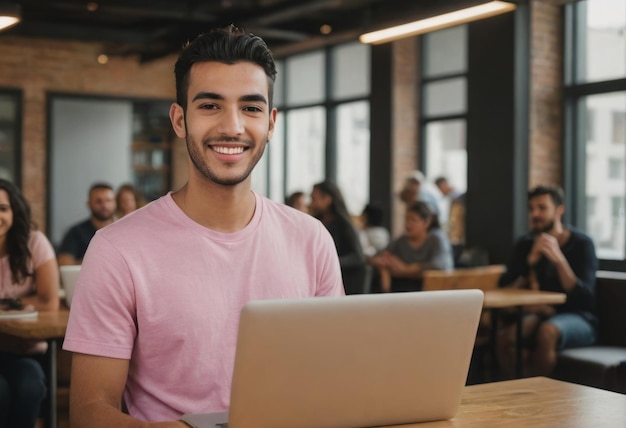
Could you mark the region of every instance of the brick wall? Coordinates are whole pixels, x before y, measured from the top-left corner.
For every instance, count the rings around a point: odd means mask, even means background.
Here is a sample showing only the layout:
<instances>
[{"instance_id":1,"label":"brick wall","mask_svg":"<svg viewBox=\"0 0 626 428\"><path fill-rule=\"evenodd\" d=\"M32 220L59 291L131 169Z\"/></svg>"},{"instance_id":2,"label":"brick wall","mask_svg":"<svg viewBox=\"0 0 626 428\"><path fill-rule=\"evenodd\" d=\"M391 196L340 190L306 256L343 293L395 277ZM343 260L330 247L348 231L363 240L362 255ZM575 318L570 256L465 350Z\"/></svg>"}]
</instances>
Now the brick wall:
<instances>
[{"instance_id":1,"label":"brick wall","mask_svg":"<svg viewBox=\"0 0 626 428\"><path fill-rule=\"evenodd\" d=\"M414 37L393 42L393 54L392 75L394 79L392 105L392 134L393 138L392 145L392 188L393 194L392 219L392 236L397 237L404 231L404 206L397 196L409 172L417 169L419 148L418 140L419 130L419 83L418 79L419 71L417 57L417 49L418 39Z\"/></svg>"},{"instance_id":2,"label":"brick wall","mask_svg":"<svg viewBox=\"0 0 626 428\"><path fill-rule=\"evenodd\" d=\"M173 99L175 93L173 72L174 56L141 65L135 57L113 58L105 65L98 64L96 60L101 48L99 44L10 37L2 36L0 40L0 88L17 88L23 90L22 169L22 185L24 193L31 205L34 221L44 229L46 222L46 148L47 128L46 95L51 92L127 97Z\"/></svg>"},{"instance_id":3,"label":"brick wall","mask_svg":"<svg viewBox=\"0 0 626 428\"><path fill-rule=\"evenodd\" d=\"M563 112L562 108L563 56L563 38L562 9L559 1L531 0L531 75L529 165L529 185L532 187L539 184L562 184L563 170L563 133L562 128Z\"/></svg>"}]
</instances>

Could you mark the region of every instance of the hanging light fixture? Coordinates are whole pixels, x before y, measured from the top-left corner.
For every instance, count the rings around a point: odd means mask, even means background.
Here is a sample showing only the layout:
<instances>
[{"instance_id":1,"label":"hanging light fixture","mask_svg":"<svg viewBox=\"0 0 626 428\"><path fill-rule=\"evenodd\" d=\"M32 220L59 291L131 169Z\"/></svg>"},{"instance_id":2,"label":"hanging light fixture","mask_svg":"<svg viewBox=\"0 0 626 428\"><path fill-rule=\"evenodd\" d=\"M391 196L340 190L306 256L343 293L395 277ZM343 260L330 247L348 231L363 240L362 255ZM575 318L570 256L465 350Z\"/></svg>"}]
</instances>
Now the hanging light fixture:
<instances>
[{"instance_id":1,"label":"hanging light fixture","mask_svg":"<svg viewBox=\"0 0 626 428\"><path fill-rule=\"evenodd\" d=\"M359 39L362 43L375 44L381 44L407 37L414 36L482 19L516 10L516 5L505 1L490 1L482 4L435 16L361 35Z\"/></svg>"},{"instance_id":2,"label":"hanging light fixture","mask_svg":"<svg viewBox=\"0 0 626 428\"><path fill-rule=\"evenodd\" d=\"M0 31L11 27L15 25L20 22L21 18L20 10L19 5L15 4L0 4Z\"/></svg>"}]
</instances>

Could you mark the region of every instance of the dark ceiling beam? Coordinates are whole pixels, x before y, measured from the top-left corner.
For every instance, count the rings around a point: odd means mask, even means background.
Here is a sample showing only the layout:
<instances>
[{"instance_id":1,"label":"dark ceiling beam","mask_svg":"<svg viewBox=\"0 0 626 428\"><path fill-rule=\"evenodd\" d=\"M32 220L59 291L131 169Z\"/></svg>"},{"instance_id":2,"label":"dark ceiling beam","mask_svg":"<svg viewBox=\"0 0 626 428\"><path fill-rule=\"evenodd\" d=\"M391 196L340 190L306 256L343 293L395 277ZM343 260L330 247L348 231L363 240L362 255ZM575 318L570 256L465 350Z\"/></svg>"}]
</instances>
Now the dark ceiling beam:
<instances>
[{"instance_id":1,"label":"dark ceiling beam","mask_svg":"<svg viewBox=\"0 0 626 428\"><path fill-rule=\"evenodd\" d=\"M133 43L147 43L152 39L152 35L138 30L134 31L115 29L100 29L94 26L83 26L49 23L51 22L30 21L20 23L19 27L15 27L15 33L26 36L46 38L72 39L76 40L94 42Z\"/></svg>"},{"instance_id":2,"label":"dark ceiling beam","mask_svg":"<svg viewBox=\"0 0 626 428\"><path fill-rule=\"evenodd\" d=\"M174 8L170 9L159 9L152 7L140 7L113 5L101 1L97 10L89 13L98 14L116 15L127 17L152 18L187 21L214 22L218 20L217 16L213 14L204 12L199 8L193 8L187 9L178 5ZM45 4L47 7L75 11L86 11L86 5L82 4L53 1Z\"/></svg>"},{"instance_id":3,"label":"dark ceiling beam","mask_svg":"<svg viewBox=\"0 0 626 428\"><path fill-rule=\"evenodd\" d=\"M324 9L331 9L341 7L341 0L314 0L316 1L311 1L291 7L286 8L278 12L260 16L252 21L255 25L266 26L287 21L291 19L300 17L304 15Z\"/></svg>"}]
</instances>

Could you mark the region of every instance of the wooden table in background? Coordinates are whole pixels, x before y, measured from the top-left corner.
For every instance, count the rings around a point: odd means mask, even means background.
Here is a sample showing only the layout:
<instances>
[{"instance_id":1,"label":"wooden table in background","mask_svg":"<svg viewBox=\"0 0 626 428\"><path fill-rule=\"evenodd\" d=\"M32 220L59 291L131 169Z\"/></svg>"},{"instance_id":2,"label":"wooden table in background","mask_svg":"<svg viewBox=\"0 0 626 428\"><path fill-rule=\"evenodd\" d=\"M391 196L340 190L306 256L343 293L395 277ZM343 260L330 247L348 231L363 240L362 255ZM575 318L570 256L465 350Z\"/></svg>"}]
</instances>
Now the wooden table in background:
<instances>
[{"instance_id":1,"label":"wooden table in background","mask_svg":"<svg viewBox=\"0 0 626 428\"><path fill-rule=\"evenodd\" d=\"M48 382L48 402L49 406L45 420L47 428L55 428L57 424L57 363L56 359L57 353L57 341L64 337L67 326L69 315L69 310L65 309L61 309L58 311L40 311L37 318L27 319L0 320L0 333L27 340L45 340L48 344L48 348L45 356Z\"/></svg>"},{"instance_id":2,"label":"wooden table in background","mask_svg":"<svg viewBox=\"0 0 626 428\"><path fill-rule=\"evenodd\" d=\"M544 305L556 305L565 303L567 296L563 293L535 290L508 288L499 288L501 289L484 290L484 299L483 308L491 310L492 317L491 321L492 325L491 335L492 357L492 364L495 364L496 358L496 347L498 323L498 314L501 309L513 308L516 312L516 359L515 363L516 375L519 379L523 374L522 343L523 339L522 334L523 309L525 306Z\"/></svg>"},{"instance_id":3,"label":"wooden table in background","mask_svg":"<svg viewBox=\"0 0 626 428\"><path fill-rule=\"evenodd\" d=\"M451 427L474 428L496 427L517 428L567 428L626 427L626 395L580 385L555 380L543 377L537 377L469 386L464 389L459 410L456 416L450 420L397 426L404 428L438 428Z\"/></svg>"}]
</instances>

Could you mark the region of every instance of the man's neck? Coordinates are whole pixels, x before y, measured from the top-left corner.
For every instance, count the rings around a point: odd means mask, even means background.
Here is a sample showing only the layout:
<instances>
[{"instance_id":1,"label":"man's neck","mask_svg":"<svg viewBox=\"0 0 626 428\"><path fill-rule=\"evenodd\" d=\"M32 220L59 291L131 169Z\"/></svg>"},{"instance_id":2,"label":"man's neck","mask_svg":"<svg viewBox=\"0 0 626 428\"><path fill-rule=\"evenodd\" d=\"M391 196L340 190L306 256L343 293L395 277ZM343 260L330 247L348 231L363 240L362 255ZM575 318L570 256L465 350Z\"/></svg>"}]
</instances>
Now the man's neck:
<instances>
[{"instance_id":1,"label":"man's neck","mask_svg":"<svg viewBox=\"0 0 626 428\"><path fill-rule=\"evenodd\" d=\"M250 188L249 180L234 186L224 186L206 182L199 185L190 181L179 190L171 194L174 200L187 216L200 225L219 232L232 233L243 229L252 219L256 206L256 200Z\"/></svg>"},{"instance_id":2,"label":"man's neck","mask_svg":"<svg viewBox=\"0 0 626 428\"><path fill-rule=\"evenodd\" d=\"M559 246L563 246L563 245L568 239L570 234L568 229L564 227L562 223L560 222L555 222L554 226L548 233L556 238L559 244Z\"/></svg>"}]
</instances>

